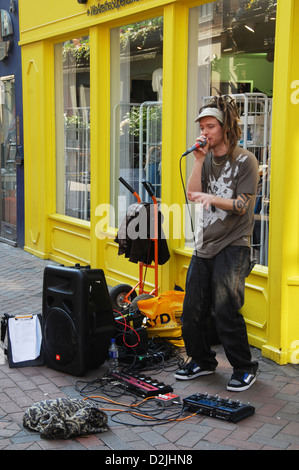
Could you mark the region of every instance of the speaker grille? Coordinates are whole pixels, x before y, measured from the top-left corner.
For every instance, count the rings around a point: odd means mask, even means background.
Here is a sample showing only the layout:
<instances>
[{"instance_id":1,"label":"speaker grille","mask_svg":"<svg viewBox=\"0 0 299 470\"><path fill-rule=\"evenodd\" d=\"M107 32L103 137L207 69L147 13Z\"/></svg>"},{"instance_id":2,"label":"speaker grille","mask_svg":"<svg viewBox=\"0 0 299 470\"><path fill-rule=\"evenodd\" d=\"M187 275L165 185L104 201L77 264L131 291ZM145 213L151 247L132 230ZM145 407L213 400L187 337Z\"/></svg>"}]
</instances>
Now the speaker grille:
<instances>
[{"instance_id":1,"label":"speaker grille","mask_svg":"<svg viewBox=\"0 0 299 470\"><path fill-rule=\"evenodd\" d=\"M43 298L43 333L45 361L48 366L74 375L82 375L87 371L98 366L104 362L107 357L110 340L114 335L114 315L104 273L101 269L92 269L75 265L75 267L53 266L46 266L44 273Z\"/></svg>"},{"instance_id":2,"label":"speaker grille","mask_svg":"<svg viewBox=\"0 0 299 470\"><path fill-rule=\"evenodd\" d=\"M47 312L44 323L44 331L45 347L50 359L51 360L62 366L69 365L74 359L78 350L78 335L73 321L65 311L59 308L54 307Z\"/></svg>"}]
</instances>

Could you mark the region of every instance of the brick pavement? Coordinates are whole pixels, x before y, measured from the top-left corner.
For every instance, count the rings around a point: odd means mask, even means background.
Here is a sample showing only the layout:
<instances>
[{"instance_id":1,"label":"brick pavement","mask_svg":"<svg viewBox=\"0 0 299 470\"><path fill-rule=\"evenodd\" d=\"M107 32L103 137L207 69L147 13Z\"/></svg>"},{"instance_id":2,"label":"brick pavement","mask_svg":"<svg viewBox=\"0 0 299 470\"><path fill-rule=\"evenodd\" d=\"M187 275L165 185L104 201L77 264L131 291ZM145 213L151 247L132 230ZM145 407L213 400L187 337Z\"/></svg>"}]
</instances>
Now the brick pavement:
<instances>
[{"instance_id":1,"label":"brick pavement","mask_svg":"<svg viewBox=\"0 0 299 470\"><path fill-rule=\"evenodd\" d=\"M113 422L113 412L107 411L109 428L107 432L66 440L50 440L42 439L39 434L25 429L22 424L22 418L25 410L34 403L48 398L71 397L81 397L75 386L78 378L51 369L46 366L15 368L9 368L7 361L0 357L0 450L103 450L102 456L113 455L119 450L123 456L130 451L147 451L151 454L181 450L181 454L199 450L299 450L299 366L290 364L281 366L263 357L258 349L252 348L253 356L259 359L260 364L258 380L248 391L237 394L226 391L226 384L230 376L231 371L221 347L216 346L219 365L216 374L189 381L176 381L173 377L173 370L166 369L159 372L157 378L167 384L172 385L175 393L180 396L181 401L195 392L215 394L254 405L256 411L254 415L236 424L214 418L197 415L182 421L170 421L157 425L150 425L140 419L136 426L136 420L130 425L129 417L125 416L121 422ZM1 314L41 313L43 268L51 262L37 258L20 249L0 242L0 296ZM81 380L88 381L102 377L108 369L104 363L98 370L91 371ZM122 403L128 398L120 396L116 399ZM109 404L98 405L107 409Z\"/></svg>"}]
</instances>

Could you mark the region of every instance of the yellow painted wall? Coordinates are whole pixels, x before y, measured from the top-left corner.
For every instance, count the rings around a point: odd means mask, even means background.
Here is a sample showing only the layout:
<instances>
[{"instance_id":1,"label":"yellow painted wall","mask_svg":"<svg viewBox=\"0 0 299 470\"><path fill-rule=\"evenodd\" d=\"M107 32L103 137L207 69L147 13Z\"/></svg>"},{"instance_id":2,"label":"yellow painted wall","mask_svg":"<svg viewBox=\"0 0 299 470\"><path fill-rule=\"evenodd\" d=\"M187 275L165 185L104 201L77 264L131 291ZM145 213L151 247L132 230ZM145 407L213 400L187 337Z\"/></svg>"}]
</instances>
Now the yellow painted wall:
<instances>
[{"instance_id":1,"label":"yellow painted wall","mask_svg":"<svg viewBox=\"0 0 299 470\"><path fill-rule=\"evenodd\" d=\"M50 148L46 146L51 136L46 134L45 130L49 122L45 106L46 102L45 89L46 82L45 63L46 45L40 41L28 47L23 48L22 52L24 108L26 116L31 117L26 120L26 131L24 135L24 146L27 150L26 155L25 173L26 177L25 192L25 202L26 206L25 217L26 244L30 250L41 256L47 257L48 254L45 249L47 245L48 231L47 217L49 204L52 194L51 192L49 198L45 198L45 191L48 190L50 182L47 176L47 168L49 160L48 157Z\"/></svg>"},{"instance_id":2,"label":"yellow painted wall","mask_svg":"<svg viewBox=\"0 0 299 470\"><path fill-rule=\"evenodd\" d=\"M25 249L38 256L67 264L79 263L104 268L109 286L124 283L135 284L138 280L138 266L117 255L118 246L114 242L115 231L102 225L102 216L98 209L104 203L109 204L110 144L110 28L164 14L164 41L163 140L162 171L163 175L162 200L167 205L184 203L179 171L179 157L186 148L186 119L188 18L189 8L198 5L201 1L142 0L115 11L91 17L87 15L87 8L98 3L89 0L86 5L80 5L74 0L52 1L49 8L38 8L34 0L21 0L20 5L20 43L22 47L24 114L25 189ZM247 323L250 343L262 349L263 354L281 364L299 359L299 277L299 187L298 183L299 165L299 135L298 131L299 91L299 62L296 56L299 44L299 0L278 0L278 12L274 84L273 143L272 141L269 268L256 267L246 281L246 302L242 311ZM91 223L55 214L55 112L53 42L71 38L71 34L89 33L91 45L91 145ZM172 237L173 225L178 222L176 216L171 214L169 247L171 254L170 262L159 268L160 291L171 289L175 283L183 287L192 251L184 248L184 239ZM149 275L148 282L153 286L153 276Z\"/></svg>"},{"instance_id":3,"label":"yellow painted wall","mask_svg":"<svg viewBox=\"0 0 299 470\"><path fill-rule=\"evenodd\" d=\"M299 0L283 0L278 3L278 15L275 58L274 83L273 136L272 140L270 226L269 251L269 280L268 331L267 344L263 348L264 354L280 363L290 362L294 352L294 342L299 340L299 329L298 325L299 305L298 273L299 263L299 234L298 230L299 214L299 187L298 183L299 165L299 134L298 130L299 108L299 101L296 97L296 88L299 89L299 82L295 83L299 78L298 46L299 42Z\"/></svg>"}]
</instances>

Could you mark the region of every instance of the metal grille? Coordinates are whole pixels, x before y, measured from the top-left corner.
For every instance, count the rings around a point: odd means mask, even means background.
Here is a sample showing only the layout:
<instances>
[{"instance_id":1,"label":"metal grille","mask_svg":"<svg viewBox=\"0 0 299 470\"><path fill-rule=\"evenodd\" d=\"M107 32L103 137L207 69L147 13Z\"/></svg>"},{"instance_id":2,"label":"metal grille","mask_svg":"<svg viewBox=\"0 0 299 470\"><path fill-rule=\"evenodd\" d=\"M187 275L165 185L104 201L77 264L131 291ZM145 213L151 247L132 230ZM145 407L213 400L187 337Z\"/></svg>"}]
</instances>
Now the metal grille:
<instances>
[{"instance_id":1,"label":"metal grille","mask_svg":"<svg viewBox=\"0 0 299 470\"><path fill-rule=\"evenodd\" d=\"M157 199L161 198L161 162L162 140L162 103L154 101L146 101L141 104L129 103L118 104L114 109L113 114L112 164L115 180L120 176L124 178L129 184L140 196L143 201L147 201L148 195L145 191L141 182L144 178L151 183L154 189ZM124 216L129 205L136 201L133 195L129 194L121 185L114 185L113 190L112 199L114 199L114 204L117 208L117 195L124 196L126 199L125 207L118 207L118 214L120 219Z\"/></svg>"},{"instance_id":2,"label":"metal grille","mask_svg":"<svg viewBox=\"0 0 299 470\"><path fill-rule=\"evenodd\" d=\"M65 172L66 176L65 181L65 214L69 216L85 220L90 220L90 108L77 107L79 108L67 108L65 118Z\"/></svg>"}]
</instances>

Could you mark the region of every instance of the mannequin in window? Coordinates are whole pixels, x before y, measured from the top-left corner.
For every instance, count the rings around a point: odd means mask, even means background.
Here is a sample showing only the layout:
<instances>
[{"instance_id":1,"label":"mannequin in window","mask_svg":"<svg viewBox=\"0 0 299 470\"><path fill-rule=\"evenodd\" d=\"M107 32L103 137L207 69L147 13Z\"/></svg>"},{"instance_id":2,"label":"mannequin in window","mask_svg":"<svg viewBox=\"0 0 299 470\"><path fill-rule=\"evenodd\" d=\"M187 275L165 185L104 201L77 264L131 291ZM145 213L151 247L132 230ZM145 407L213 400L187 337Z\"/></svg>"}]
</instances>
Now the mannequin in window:
<instances>
[{"instance_id":1,"label":"mannequin in window","mask_svg":"<svg viewBox=\"0 0 299 470\"><path fill-rule=\"evenodd\" d=\"M161 68L155 69L152 75L152 87L153 91L157 93L157 101L162 101L163 83L163 69Z\"/></svg>"},{"instance_id":2,"label":"mannequin in window","mask_svg":"<svg viewBox=\"0 0 299 470\"><path fill-rule=\"evenodd\" d=\"M158 145L154 145L150 147L146 159L146 172L148 176L149 181L153 186L155 190L155 194L157 198L161 198L161 141ZM163 81L163 68L159 68L153 71L152 78L152 87L153 91L157 93L157 101L162 101Z\"/></svg>"}]
</instances>

